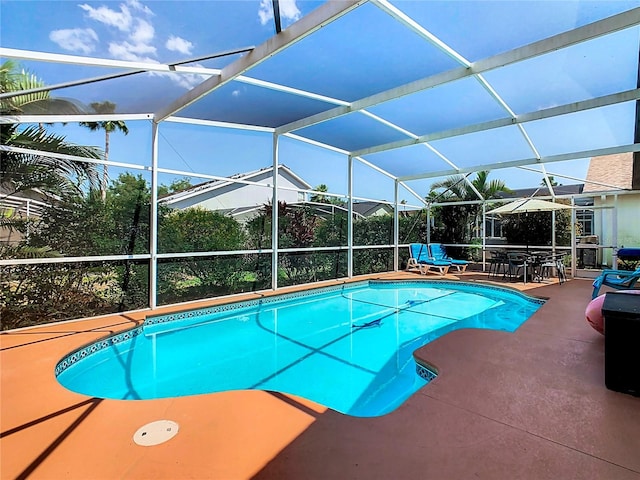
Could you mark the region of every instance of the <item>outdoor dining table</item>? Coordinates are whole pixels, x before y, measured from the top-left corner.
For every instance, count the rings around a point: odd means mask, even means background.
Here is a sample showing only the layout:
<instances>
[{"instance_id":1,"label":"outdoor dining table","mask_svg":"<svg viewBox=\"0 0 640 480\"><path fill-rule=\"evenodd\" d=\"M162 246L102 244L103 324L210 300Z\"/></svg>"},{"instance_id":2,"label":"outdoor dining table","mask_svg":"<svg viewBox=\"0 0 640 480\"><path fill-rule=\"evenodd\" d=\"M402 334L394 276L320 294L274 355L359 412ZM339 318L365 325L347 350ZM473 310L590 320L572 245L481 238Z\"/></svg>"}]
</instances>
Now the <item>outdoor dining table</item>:
<instances>
[{"instance_id":1,"label":"outdoor dining table","mask_svg":"<svg viewBox=\"0 0 640 480\"><path fill-rule=\"evenodd\" d=\"M541 282L543 274L542 268L546 261L550 256L549 252L541 251L525 252L527 251L518 251L516 252L510 252L510 254L521 259L518 265L521 265L523 269L523 281L525 285L528 280L533 281L536 279Z\"/></svg>"}]
</instances>

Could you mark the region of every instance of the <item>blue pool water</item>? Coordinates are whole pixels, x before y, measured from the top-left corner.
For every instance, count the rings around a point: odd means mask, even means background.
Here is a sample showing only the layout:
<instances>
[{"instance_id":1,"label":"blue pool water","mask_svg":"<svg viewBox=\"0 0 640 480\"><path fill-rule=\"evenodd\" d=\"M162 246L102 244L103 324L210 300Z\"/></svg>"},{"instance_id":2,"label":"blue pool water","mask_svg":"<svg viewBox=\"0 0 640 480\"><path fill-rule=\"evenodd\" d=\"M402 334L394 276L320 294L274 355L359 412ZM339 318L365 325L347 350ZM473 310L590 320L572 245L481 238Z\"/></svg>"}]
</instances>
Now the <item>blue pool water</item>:
<instances>
[{"instance_id":1,"label":"blue pool water","mask_svg":"<svg viewBox=\"0 0 640 480\"><path fill-rule=\"evenodd\" d=\"M544 303L512 291L457 282L406 282L365 282L267 298L217 307L148 318L142 326L87 346L67 356L55 367L59 382L70 390L96 397L118 399L145 399L181 396L242 389L270 390L299 395L349 415L376 416L391 412L428 381L431 372L415 364L412 353L421 346L451 331L462 328L481 328L514 331Z\"/></svg>"}]
</instances>

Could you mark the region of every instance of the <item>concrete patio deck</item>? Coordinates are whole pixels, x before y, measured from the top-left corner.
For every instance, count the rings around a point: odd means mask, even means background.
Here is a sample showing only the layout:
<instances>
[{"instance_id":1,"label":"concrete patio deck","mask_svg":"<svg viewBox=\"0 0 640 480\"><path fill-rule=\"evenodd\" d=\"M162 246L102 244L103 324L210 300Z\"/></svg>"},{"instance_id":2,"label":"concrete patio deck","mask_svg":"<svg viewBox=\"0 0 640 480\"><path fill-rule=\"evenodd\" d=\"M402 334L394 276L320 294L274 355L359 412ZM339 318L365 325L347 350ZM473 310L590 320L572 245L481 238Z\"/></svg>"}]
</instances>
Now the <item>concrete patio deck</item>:
<instances>
[{"instance_id":1,"label":"concrete patio deck","mask_svg":"<svg viewBox=\"0 0 640 480\"><path fill-rule=\"evenodd\" d=\"M54 367L65 354L86 343L139 324L146 312L84 320L0 334L1 402L0 478L69 479L340 479L640 479L640 398L604 388L604 338L587 324L583 315L591 293L590 281L575 279L563 284L504 284L550 300L515 333L459 329L419 349L415 356L437 367L440 375L392 413L378 418L348 417L303 399L273 392L243 391L146 401L123 401L92 398L70 392L56 382ZM133 443L133 434L143 425L162 418L179 423L179 433L166 443L146 448ZM471 272L455 277L468 281L487 281L487 275ZM426 278L412 273L398 273L383 278Z\"/></svg>"}]
</instances>

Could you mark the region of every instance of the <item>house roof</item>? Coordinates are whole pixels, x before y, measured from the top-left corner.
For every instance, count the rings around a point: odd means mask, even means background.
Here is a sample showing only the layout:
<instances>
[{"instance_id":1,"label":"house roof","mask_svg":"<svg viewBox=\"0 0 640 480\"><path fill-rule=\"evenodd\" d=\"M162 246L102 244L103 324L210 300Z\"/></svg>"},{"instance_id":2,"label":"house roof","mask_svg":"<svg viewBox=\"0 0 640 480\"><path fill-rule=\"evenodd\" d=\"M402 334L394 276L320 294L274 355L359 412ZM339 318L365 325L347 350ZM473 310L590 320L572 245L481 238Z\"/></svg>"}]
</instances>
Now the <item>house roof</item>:
<instances>
[{"instance_id":1,"label":"house roof","mask_svg":"<svg viewBox=\"0 0 640 480\"><path fill-rule=\"evenodd\" d=\"M504 193L500 194L500 198L520 198L536 196L542 197L545 196L552 196L547 187L538 187L536 188L527 188L514 190L510 193ZM572 184L570 185L558 185L553 187L553 191L555 195L571 195L583 193L584 184Z\"/></svg>"},{"instance_id":2,"label":"house roof","mask_svg":"<svg viewBox=\"0 0 640 480\"><path fill-rule=\"evenodd\" d=\"M258 177L273 171L273 166L249 172L235 174L225 179L217 179L198 184L184 190L167 195L160 198L161 202L169 205L174 203L194 196L212 192L234 183L233 181L240 182L244 181L248 182L253 181ZM278 165L278 169L281 175L287 176L302 189L307 190L312 188L311 185L304 180L285 165Z\"/></svg>"},{"instance_id":3,"label":"house roof","mask_svg":"<svg viewBox=\"0 0 640 480\"><path fill-rule=\"evenodd\" d=\"M362 215L367 216L374 213L378 210L382 208L389 212L393 212L393 208L388 204L380 202L372 201L364 201L360 202L353 202L353 211Z\"/></svg>"},{"instance_id":4,"label":"house roof","mask_svg":"<svg viewBox=\"0 0 640 480\"><path fill-rule=\"evenodd\" d=\"M597 192L628 189L632 189L633 167L633 152L603 156L593 157L590 161L585 185L584 192Z\"/></svg>"}]
</instances>

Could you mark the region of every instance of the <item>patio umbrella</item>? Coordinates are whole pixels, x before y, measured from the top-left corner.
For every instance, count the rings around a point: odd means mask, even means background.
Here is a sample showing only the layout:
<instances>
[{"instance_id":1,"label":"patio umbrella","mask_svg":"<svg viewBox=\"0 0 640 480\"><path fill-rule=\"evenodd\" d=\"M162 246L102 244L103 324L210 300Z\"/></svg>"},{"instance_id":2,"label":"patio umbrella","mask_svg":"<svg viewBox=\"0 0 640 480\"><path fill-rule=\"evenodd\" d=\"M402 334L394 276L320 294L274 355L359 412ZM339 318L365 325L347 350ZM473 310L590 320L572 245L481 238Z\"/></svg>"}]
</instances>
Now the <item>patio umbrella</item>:
<instances>
[{"instance_id":1,"label":"patio umbrella","mask_svg":"<svg viewBox=\"0 0 640 480\"><path fill-rule=\"evenodd\" d=\"M506 214L530 212L552 211L564 209L571 209L571 206L547 201L534 198L527 198L525 199L517 200L506 204L485 213L488 214Z\"/></svg>"},{"instance_id":2,"label":"patio umbrella","mask_svg":"<svg viewBox=\"0 0 640 480\"><path fill-rule=\"evenodd\" d=\"M574 209L572 206L529 197L527 198L513 201L485 213L488 214L514 214L532 212L556 211L566 209ZM527 236L526 250L529 251L529 240ZM552 227L552 234L555 238L555 224ZM573 250L576 245L572 245L572 254L575 258L575 253ZM572 236L572 244L575 244Z\"/></svg>"}]
</instances>

